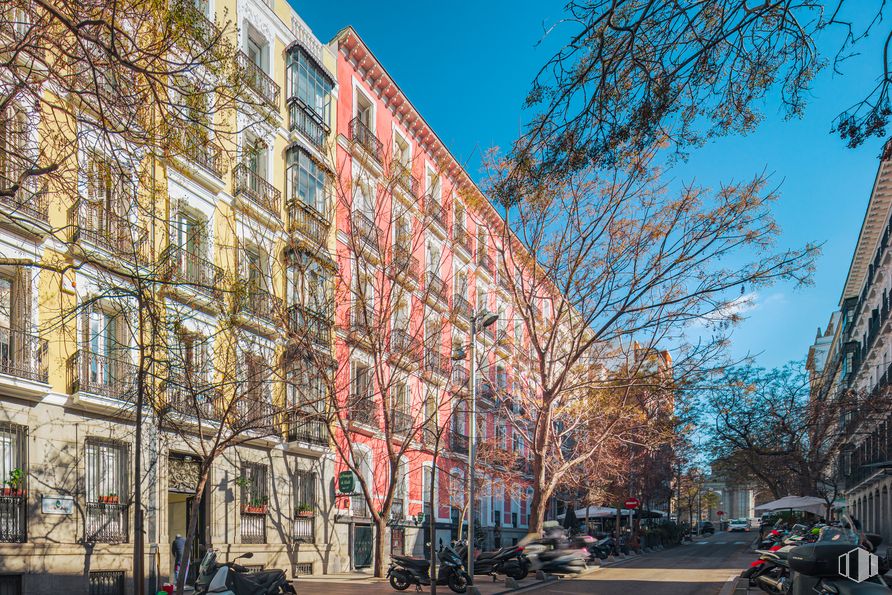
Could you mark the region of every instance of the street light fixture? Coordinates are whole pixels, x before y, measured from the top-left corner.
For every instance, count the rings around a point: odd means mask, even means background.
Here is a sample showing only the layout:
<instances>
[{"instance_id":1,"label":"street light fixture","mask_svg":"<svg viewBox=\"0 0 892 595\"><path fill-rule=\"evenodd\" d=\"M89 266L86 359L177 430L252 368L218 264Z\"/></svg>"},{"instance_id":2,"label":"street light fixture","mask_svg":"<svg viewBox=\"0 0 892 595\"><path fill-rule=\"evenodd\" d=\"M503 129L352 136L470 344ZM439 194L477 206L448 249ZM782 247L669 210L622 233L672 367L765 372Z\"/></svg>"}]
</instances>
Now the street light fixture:
<instances>
[{"instance_id":1,"label":"street light fixture","mask_svg":"<svg viewBox=\"0 0 892 595\"><path fill-rule=\"evenodd\" d=\"M468 532L469 545L468 550L468 563L467 568L471 583L471 592L476 594L477 590L473 585L474 573L475 530L474 525L474 493L476 460L476 335L478 327L483 328L489 327L498 320L498 314L484 310L472 314L470 322L471 327L470 356L471 405L470 416L469 443Z\"/></svg>"}]
</instances>

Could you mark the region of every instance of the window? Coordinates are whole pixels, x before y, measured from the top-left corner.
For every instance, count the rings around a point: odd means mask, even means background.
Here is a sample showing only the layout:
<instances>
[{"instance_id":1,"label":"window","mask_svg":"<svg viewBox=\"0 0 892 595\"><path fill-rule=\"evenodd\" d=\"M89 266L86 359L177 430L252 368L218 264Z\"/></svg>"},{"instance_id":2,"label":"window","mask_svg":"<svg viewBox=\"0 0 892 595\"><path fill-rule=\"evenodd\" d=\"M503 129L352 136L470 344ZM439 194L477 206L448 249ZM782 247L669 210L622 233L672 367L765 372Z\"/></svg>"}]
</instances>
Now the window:
<instances>
[{"instance_id":1,"label":"window","mask_svg":"<svg viewBox=\"0 0 892 595\"><path fill-rule=\"evenodd\" d=\"M91 542L118 543L128 541L127 521L127 502L129 498L129 454L127 445L121 442L92 438L88 438L85 444L85 487L86 509L86 541Z\"/></svg>"},{"instance_id":2,"label":"window","mask_svg":"<svg viewBox=\"0 0 892 595\"><path fill-rule=\"evenodd\" d=\"M327 124L330 118L330 98L333 87L333 82L325 70L317 63L315 59L300 46L295 46L288 54L288 67L287 74L289 78L290 97L297 99L303 109L313 114L320 123Z\"/></svg>"},{"instance_id":3,"label":"window","mask_svg":"<svg viewBox=\"0 0 892 595\"><path fill-rule=\"evenodd\" d=\"M328 203L327 196L328 172L304 149L300 147L294 147L287 152L286 192L289 200L298 201L310 207L323 216L327 213Z\"/></svg>"},{"instance_id":4,"label":"window","mask_svg":"<svg viewBox=\"0 0 892 595\"><path fill-rule=\"evenodd\" d=\"M0 421L0 484L4 485L0 498L0 542L25 542L27 538L26 530L27 526L26 517L28 467L27 462L27 427Z\"/></svg>"},{"instance_id":5,"label":"window","mask_svg":"<svg viewBox=\"0 0 892 595\"><path fill-rule=\"evenodd\" d=\"M427 189L428 195L432 197L438 204L442 202L441 184L440 177L437 173L431 170L427 170Z\"/></svg>"},{"instance_id":6,"label":"window","mask_svg":"<svg viewBox=\"0 0 892 595\"><path fill-rule=\"evenodd\" d=\"M267 279L264 255L257 248L246 248L243 253L243 278L247 285L247 290L250 297L266 291Z\"/></svg>"},{"instance_id":7,"label":"window","mask_svg":"<svg viewBox=\"0 0 892 595\"><path fill-rule=\"evenodd\" d=\"M430 518L432 513L431 506L431 489L433 482L433 469L431 465L426 464L422 466L422 494L423 510L426 517Z\"/></svg>"},{"instance_id":8,"label":"window","mask_svg":"<svg viewBox=\"0 0 892 595\"><path fill-rule=\"evenodd\" d=\"M356 93L355 116L356 120L368 130L374 132L374 119L373 106L371 102L364 94L357 90Z\"/></svg>"},{"instance_id":9,"label":"window","mask_svg":"<svg viewBox=\"0 0 892 595\"><path fill-rule=\"evenodd\" d=\"M404 382L398 382L394 384L393 393L393 397L392 406L393 410L401 413L408 414L409 410L409 398L408 385Z\"/></svg>"},{"instance_id":10,"label":"window","mask_svg":"<svg viewBox=\"0 0 892 595\"><path fill-rule=\"evenodd\" d=\"M395 131L393 137L393 161L407 168L411 168L411 158L409 144L401 134Z\"/></svg>"},{"instance_id":11,"label":"window","mask_svg":"<svg viewBox=\"0 0 892 595\"><path fill-rule=\"evenodd\" d=\"M266 465L255 463L243 463L241 467L241 476L236 480L241 489L241 537L242 543L266 543L266 515L268 511L269 493L268 469Z\"/></svg>"},{"instance_id":12,"label":"window","mask_svg":"<svg viewBox=\"0 0 892 595\"><path fill-rule=\"evenodd\" d=\"M268 160L268 150L265 143L257 139L251 139L246 144L244 148L245 163L248 170L248 182L252 191L256 193L263 191L262 182L267 180Z\"/></svg>"},{"instance_id":13,"label":"window","mask_svg":"<svg viewBox=\"0 0 892 595\"><path fill-rule=\"evenodd\" d=\"M28 160L27 149L28 121L27 114L22 110L14 107L0 113L0 188L5 188L18 183L20 177L26 166Z\"/></svg>"},{"instance_id":14,"label":"window","mask_svg":"<svg viewBox=\"0 0 892 595\"><path fill-rule=\"evenodd\" d=\"M176 331L171 338L174 374L183 376L191 380L192 385L196 388L209 381L209 369L210 365L209 350L207 339L195 333Z\"/></svg>"},{"instance_id":15,"label":"window","mask_svg":"<svg viewBox=\"0 0 892 595\"><path fill-rule=\"evenodd\" d=\"M314 539L314 523L313 519L316 509L316 495L317 477L315 472L302 470L297 470L294 475L293 480L294 510L294 526L292 536L294 540L312 543Z\"/></svg>"},{"instance_id":16,"label":"window","mask_svg":"<svg viewBox=\"0 0 892 595\"><path fill-rule=\"evenodd\" d=\"M498 448L507 449L507 428L506 421L502 418L498 417L495 421L495 437Z\"/></svg>"},{"instance_id":17,"label":"window","mask_svg":"<svg viewBox=\"0 0 892 595\"><path fill-rule=\"evenodd\" d=\"M292 305L301 305L323 316L329 316L333 305L331 294L330 274L324 266L305 252L298 254L291 252L286 257L289 264L287 271L288 280L287 287L287 295L288 303Z\"/></svg>"},{"instance_id":18,"label":"window","mask_svg":"<svg viewBox=\"0 0 892 595\"><path fill-rule=\"evenodd\" d=\"M269 381L268 377L270 369L266 358L256 353L243 353L242 373L238 376L245 381L245 397L248 402L244 404L256 415L262 415L269 412L267 410L270 403L269 390Z\"/></svg>"},{"instance_id":19,"label":"window","mask_svg":"<svg viewBox=\"0 0 892 595\"><path fill-rule=\"evenodd\" d=\"M325 373L317 369L310 360L298 360L288 372L288 407L310 414L320 414L325 411L328 392Z\"/></svg>"},{"instance_id":20,"label":"window","mask_svg":"<svg viewBox=\"0 0 892 595\"><path fill-rule=\"evenodd\" d=\"M357 400L367 399L371 396L372 390L372 380L370 367L367 364L356 362L353 367L353 377L352 381L353 393Z\"/></svg>"},{"instance_id":21,"label":"window","mask_svg":"<svg viewBox=\"0 0 892 595\"><path fill-rule=\"evenodd\" d=\"M255 35L249 34L246 41L246 53L251 63L252 63L265 72L269 71L267 44L263 40L259 40Z\"/></svg>"},{"instance_id":22,"label":"window","mask_svg":"<svg viewBox=\"0 0 892 595\"><path fill-rule=\"evenodd\" d=\"M455 226L461 230L465 230L465 210L463 205L457 201L453 200L455 207L455 219L454 217Z\"/></svg>"},{"instance_id":23,"label":"window","mask_svg":"<svg viewBox=\"0 0 892 595\"><path fill-rule=\"evenodd\" d=\"M442 252L440 246L436 243L430 240L427 245L427 250L428 270L436 275L441 267L441 256Z\"/></svg>"},{"instance_id":24,"label":"window","mask_svg":"<svg viewBox=\"0 0 892 595\"><path fill-rule=\"evenodd\" d=\"M87 337L88 365L89 384L94 385L112 385L122 378L122 365L124 360L126 328L123 315L94 307L87 316Z\"/></svg>"}]
</instances>

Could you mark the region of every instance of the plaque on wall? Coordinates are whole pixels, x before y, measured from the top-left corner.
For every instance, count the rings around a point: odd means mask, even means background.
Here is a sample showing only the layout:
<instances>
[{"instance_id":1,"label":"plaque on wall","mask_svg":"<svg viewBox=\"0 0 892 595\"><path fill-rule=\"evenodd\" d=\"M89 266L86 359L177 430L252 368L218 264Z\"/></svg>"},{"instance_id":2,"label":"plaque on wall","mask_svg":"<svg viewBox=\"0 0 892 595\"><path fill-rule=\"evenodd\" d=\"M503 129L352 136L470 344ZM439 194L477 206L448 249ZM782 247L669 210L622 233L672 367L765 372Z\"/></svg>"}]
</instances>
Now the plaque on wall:
<instances>
[{"instance_id":1,"label":"plaque on wall","mask_svg":"<svg viewBox=\"0 0 892 595\"><path fill-rule=\"evenodd\" d=\"M69 515L74 513L74 500L73 496L43 495L41 501L41 509L43 514Z\"/></svg>"}]
</instances>

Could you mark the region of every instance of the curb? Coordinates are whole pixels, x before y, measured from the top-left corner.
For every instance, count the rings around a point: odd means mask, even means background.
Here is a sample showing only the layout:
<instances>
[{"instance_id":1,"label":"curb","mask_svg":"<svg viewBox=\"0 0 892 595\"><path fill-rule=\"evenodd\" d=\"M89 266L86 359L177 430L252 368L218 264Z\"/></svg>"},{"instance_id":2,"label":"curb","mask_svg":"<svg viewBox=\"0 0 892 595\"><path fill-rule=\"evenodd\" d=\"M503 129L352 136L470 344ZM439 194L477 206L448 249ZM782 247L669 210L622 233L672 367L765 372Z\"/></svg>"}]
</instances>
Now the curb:
<instances>
[{"instance_id":1,"label":"curb","mask_svg":"<svg viewBox=\"0 0 892 595\"><path fill-rule=\"evenodd\" d=\"M559 577L553 575L549 575L546 579L537 581L528 585L515 589L508 589L501 591L497 591L491 595L504 595L516 593L520 593L533 590L558 581Z\"/></svg>"}]
</instances>

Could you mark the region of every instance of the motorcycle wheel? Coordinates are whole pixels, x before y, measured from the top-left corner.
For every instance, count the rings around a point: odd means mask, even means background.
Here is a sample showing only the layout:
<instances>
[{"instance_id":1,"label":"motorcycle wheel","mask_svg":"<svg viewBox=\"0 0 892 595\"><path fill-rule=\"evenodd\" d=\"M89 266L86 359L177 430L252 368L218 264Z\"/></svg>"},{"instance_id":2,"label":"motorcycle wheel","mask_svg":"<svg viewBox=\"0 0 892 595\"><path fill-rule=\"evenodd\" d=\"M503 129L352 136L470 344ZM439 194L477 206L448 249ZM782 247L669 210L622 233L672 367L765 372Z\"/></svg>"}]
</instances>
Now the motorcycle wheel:
<instances>
[{"instance_id":1,"label":"motorcycle wheel","mask_svg":"<svg viewBox=\"0 0 892 595\"><path fill-rule=\"evenodd\" d=\"M512 569L512 572L507 575L516 580L522 580L528 576L529 570L528 565L524 564L520 564L516 569Z\"/></svg>"},{"instance_id":2,"label":"motorcycle wheel","mask_svg":"<svg viewBox=\"0 0 892 595\"><path fill-rule=\"evenodd\" d=\"M447 585L454 592L464 594L467 590L468 582L464 573L458 572L451 572L448 578Z\"/></svg>"},{"instance_id":3,"label":"motorcycle wheel","mask_svg":"<svg viewBox=\"0 0 892 595\"><path fill-rule=\"evenodd\" d=\"M409 588L410 584L408 580L402 575L397 573L393 573L390 577L389 581L392 588L399 591L403 591Z\"/></svg>"}]
</instances>

